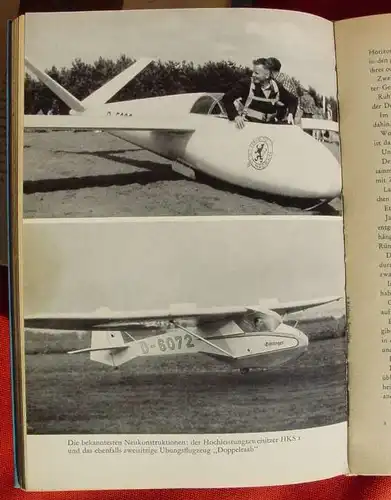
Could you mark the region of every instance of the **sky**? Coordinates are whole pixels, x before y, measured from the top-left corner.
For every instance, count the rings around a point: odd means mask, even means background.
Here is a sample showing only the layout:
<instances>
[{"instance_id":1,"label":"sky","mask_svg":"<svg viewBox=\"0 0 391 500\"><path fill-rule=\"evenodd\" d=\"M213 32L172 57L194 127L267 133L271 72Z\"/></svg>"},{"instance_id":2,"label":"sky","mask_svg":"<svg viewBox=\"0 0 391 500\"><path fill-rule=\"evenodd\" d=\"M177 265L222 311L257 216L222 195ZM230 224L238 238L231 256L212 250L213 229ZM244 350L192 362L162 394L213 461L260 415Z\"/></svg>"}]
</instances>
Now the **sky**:
<instances>
[{"instance_id":1,"label":"sky","mask_svg":"<svg viewBox=\"0 0 391 500\"><path fill-rule=\"evenodd\" d=\"M261 300L274 299L285 301L315 299L344 294L345 281L343 227L341 217L297 216L287 217L229 216L113 218L24 219L24 246L29 249L24 260L24 314L83 314L100 310L116 312L155 310L165 309L176 304L195 304L199 307L255 305Z\"/></svg>"},{"instance_id":2,"label":"sky","mask_svg":"<svg viewBox=\"0 0 391 500\"><path fill-rule=\"evenodd\" d=\"M336 84L333 27L332 22L307 14L284 11L253 9L183 9L179 10L147 10L99 12L48 13L28 14L26 18L25 52L27 57L41 68L70 66L75 57L89 63L101 57L115 59L122 54L132 58L151 57L163 60L191 61L202 64L207 61L230 60L249 68L255 57L278 57L283 65L282 70L298 79L305 85L311 85L321 94L336 97Z\"/></svg>"}]
</instances>

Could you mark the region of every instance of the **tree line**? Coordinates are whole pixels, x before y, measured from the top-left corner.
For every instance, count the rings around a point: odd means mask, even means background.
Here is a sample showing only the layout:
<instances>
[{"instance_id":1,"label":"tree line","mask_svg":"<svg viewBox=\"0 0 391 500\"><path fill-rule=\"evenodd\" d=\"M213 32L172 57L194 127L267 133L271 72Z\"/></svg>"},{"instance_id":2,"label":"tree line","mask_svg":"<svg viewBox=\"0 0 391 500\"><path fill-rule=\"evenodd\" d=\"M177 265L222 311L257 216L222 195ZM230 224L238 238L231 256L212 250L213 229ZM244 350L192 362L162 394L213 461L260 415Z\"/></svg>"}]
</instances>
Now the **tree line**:
<instances>
[{"instance_id":1,"label":"tree line","mask_svg":"<svg viewBox=\"0 0 391 500\"><path fill-rule=\"evenodd\" d=\"M223 93L230 89L238 80L251 74L251 69L241 66L229 61L209 62L199 65L186 61L178 62L157 60L148 65L135 79L131 81L114 96L110 101L118 101L185 93L209 92L214 93ZM101 57L92 64L87 64L79 58L75 59L70 68L58 68L54 66L46 71L48 75L58 82L79 100L83 99L136 61L122 54L117 60L106 59ZM65 103L59 101L49 88L26 73L25 80L25 114L48 113L56 102L59 114L68 114L69 109ZM308 91L313 97L318 108L322 107L323 97L311 86ZM337 101L331 96L326 96L326 102L331 104L334 121L338 118ZM293 78L299 97L303 94L303 87L299 80Z\"/></svg>"}]
</instances>

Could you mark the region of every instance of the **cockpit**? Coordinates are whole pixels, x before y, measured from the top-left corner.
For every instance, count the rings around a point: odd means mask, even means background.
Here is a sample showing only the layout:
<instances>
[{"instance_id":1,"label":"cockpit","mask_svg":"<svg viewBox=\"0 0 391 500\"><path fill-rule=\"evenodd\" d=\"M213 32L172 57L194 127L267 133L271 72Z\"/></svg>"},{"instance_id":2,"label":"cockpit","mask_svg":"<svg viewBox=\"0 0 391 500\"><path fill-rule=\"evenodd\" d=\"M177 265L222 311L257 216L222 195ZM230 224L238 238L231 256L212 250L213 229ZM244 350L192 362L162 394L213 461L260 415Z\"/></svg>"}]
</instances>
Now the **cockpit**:
<instances>
[{"instance_id":1,"label":"cockpit","mask_svg":"<svg viewBox=\"0 0 391 500\"><path fill-rule=\"evenodd\" d=\"M255 315L253 319L254 323L255 331L263 332L264 331L275 331L278 327L280 325L281 321L278 314L273 313L271 310L269 314L263 314Z\"/></svg>"},{"instance_id":2,"label":"cockpit","mask_svg":"<svg viewBox=\"0 0 391 500\"><path fill-rule=\"evenodd\" d=\"M218 116L222 118L228 118L224 107L221 101L223 94L205 94L198 99L193 105L189 113L201 114L206 115L213 115Z\"/></svg>"}]
</instances>

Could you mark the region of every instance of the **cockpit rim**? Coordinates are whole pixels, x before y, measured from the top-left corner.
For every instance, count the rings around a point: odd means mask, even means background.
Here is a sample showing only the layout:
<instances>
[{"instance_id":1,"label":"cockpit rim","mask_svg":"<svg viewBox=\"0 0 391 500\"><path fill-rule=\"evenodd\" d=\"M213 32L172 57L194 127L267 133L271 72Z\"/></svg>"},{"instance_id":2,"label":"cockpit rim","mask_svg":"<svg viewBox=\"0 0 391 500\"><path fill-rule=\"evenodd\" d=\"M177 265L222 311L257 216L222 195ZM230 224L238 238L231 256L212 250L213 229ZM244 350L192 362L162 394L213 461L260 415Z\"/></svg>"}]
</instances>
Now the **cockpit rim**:
<instances>
[{"instance_id":1,"label":"cockpit rim","mask_svg":"<svg viewBox=\"0 0 391 500\"><path fill-rule=\"evenodd\" d=\"M227 118L227 114L225 109L222 103L222 99L225 93L203 93L193 104L189 112L193 114L214 115L212 116ZM213 112L217 109L217 113Z\"/></svg>"}]
</instances>

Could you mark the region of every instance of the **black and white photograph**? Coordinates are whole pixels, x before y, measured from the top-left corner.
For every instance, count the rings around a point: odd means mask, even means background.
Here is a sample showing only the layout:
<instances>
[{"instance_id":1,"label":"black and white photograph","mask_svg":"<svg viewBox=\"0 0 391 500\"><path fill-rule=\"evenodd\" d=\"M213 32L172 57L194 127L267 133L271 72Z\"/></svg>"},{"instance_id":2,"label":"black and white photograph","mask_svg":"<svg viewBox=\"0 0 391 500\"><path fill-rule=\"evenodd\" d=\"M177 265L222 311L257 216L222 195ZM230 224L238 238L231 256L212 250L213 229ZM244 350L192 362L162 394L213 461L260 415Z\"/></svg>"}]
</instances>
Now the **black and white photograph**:
<instances>
[{"instance_id":1,"label":"black and white photograph","mask_svg":"<svg viewBox=\"0 0 391 500\"><path fill-rule=\"evenodd\" d=\"M302 216L224 218L210 216L190 219L170 217L149 223L131 218L99 219L29 219L24 222L24 240L29 249L24 261L26 392L27 433L31 435L66 434L207 434L268 432L329 426L346 421L345 317L343 232L341 218Z\"/></svg>"},{"instance_id":2,"label":"black and white photograph","mask_svg":"<svg viewBox=\"0 0 391 500\"><path fill-rule=\"evenodd\" d=\"M184 9L104 12L87 13L26 15L25 39L24 218L77 217L117 217L235 215L341 215L341 173L333 24L314 16L285 11L236 9Z\"/></svg>"}]
</instances>

